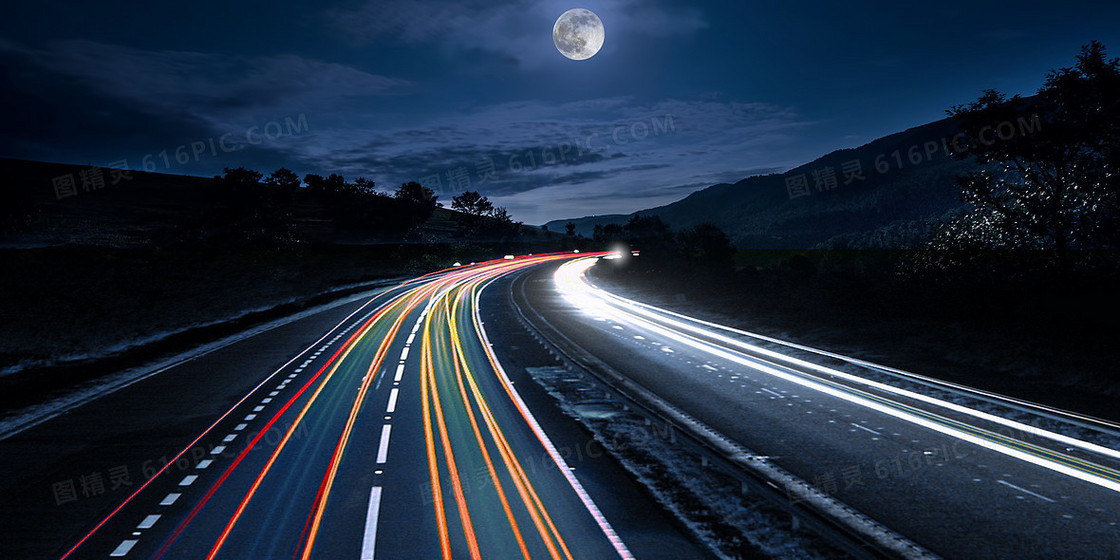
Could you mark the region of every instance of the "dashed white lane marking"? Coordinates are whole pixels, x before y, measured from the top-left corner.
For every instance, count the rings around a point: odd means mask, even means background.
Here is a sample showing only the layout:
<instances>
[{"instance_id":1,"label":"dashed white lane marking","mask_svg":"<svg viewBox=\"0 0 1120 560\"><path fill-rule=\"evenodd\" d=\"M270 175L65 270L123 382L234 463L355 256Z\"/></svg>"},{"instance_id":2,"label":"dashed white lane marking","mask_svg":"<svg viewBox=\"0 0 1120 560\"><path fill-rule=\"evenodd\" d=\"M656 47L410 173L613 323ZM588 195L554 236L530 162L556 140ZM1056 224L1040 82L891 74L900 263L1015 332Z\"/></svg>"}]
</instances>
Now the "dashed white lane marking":
<instances>
[{"instance_id":1,"label":"dashed white lane marking","mask_svg":"<svg viewBox=\"0 0 1120 560\"><path fill-rule=\"evenodd\" d=\"M234 427L234 431L240 431L244 430L247 426L249 424L245 423L241 423Z\"/></svg>"},{"instance_id":2,"label":"dashed white lane marking","mask_svg":"<svg viewBox=\"0 0 1120 560\"><path fill-rule=\"evenodd\" d=\"M109 555L111 557L122 557L128 554L129 551L138 543L138 539L126 539L119 544Z\"/></svg>"},{"instance_id":3,"label":"dashed white lane marking","mask_svg":"<svg viewBox=\"0 0 1120 560\"><path fill-rule=\"evenodd\" d=\"M381 464L385 463L387 458L387 453L390 437L391 429L391 425L385 424L383 427L376 460L376 463Z\"/></svg>"},{"instance_id":4,"label":"dashed white lane marking","mask_svg":"<svg viewBox=\"0 0 1120 560\"><path fill-rule=\"evenodd\" d=\"M158 505L165 506L169 506L175 503L175 501L182 495L179 493L169 493Z\"/></svg>"},{"instance_id":5,"label":"dashed white lane marking","mask_svg":"<svg viewBox=\"0 0 1120 560\"><path fill-rule=\"evenodd\" d=\"M390 413L394 413L398 397L399 389L397 388L392 388L390 394L386 412Z\"/></svg>"},{"instance_id":6,"label":"dashed white lane marking","mask_svg":"<svg viewBox=\"0 0 1120 560\"><path fill-rule=\"evenodd\" d=\"M237 434L229 434L224 438L222 439L223 443L229 443L233 441L237 436Z\"/></svg>"},{"instance_id":7,"label":"dashed white lane marking","mask_svg":"<svg viewBox=\"0 0 1120 560\"><path fill-rule=\"evenodd\" d=\"M192 475L194 474L185 476L180 482L178 486L190 486L198 477L198 475Z\"/></svg>"},{"instance_id":8,"label":"dashed white lane marking","mask_svg":"<svg viewBox=\"0 0 1120 560\"><path fill-rule=\"evenodd\" d=\"M402 361L406 360L409 352L410 348L409 346L405 346L402 351L400 356L400 360Z\"/></svg>"},{"instance_id":9,"label":"dashed white lane marking","mask_svg":"<svg viewBox=\"0 0 1120 560\"><path fill-rule=\"evenodd\" d=\"M707 364L701 364L701 368L702 367L711 371L718 371L717 368L711 366Z\"/></svg>"},{"instance_id":10,"label":"dashed white lane marking","mask_svg":"<svg viewBox=\"0 0 1120 560\"><path fill-rule=\"evenodd\" d=\"M255 408L254 406L253 412L259 412L263 411L264 407L265 406L256 406Z\"/></svg>"},{"instance_id":11,"label":"dashed white lane marking","mask_svg":"<svg viewBox=\"0 0 1120 560\"><path fill-rule=\"evenodd\" d=\"M405 367L403 363L402 364L398 364L394 379L394 381L399 382L402 378Z\"/></svg>"},{"instance_id":12,"label":"dashed white lane marking","mask_svg":"<svg viewBox=\"0 0 1120 560\"><path fill-rule=\"evenodd\" d=\"M622 326L617 325L613 325L612 328L618 330L624 330Z\"/></svg>"},{"instance_id":13,"label":"dashed white lane marking","mask_svg":"<svg viewBox=\"0 0 1120 560\"><path fill-rule=\"evenodd\" d=\"M369 504L367 512L366 522L360 559L363 560L374 560L375 545L379 512L381 497L381 487L372 487Z\"/></svg>"},{"instance_id":14,"label":"dashed white lane marking","mask_svg":"<svg viewBox=\"0 0 1120 560\"><path fill-rule=\"evenodd\" d=\"M273 391L269 393L269 394L270 397L274 397L278 395L279 393L279 391Z\"/></svg>"},{"instance_id":15,"label":"dashed white lane marking","mask_svg":"<svg viewBox=\"0 0 1120 560\"><path fill-rule=\"evenodd\" d=\"M778 398L785 398L784 396L778 393L771 390L765 388L761 388L761 390L771 394L772 395Z\"/></svg>"},{"instance_id":16,"label":"dashed white lane marking","mask_svg":"<svg viewBox=\"0 0 1120 560\"><path fill-rule=\"evenodd\" d=\"M997 483L1004 485L1018 491L1035 497L1051 503L1055 503L1055 500L1029 490L1023 488L1008 482L1004 480L997 480Z\"/></svg>"},{"instance_id":17,"label":"dashed white lane marking","mask_svg":"<svg viewBox=\"0 0 1120 560\"><path fill-rule=\"evenodd\" d=\"M224 445L220 445L214 447L211 452L211 455L218 455L225 451L225 447Z\"/></svg>"},{"instance_id":18,"label":"dashed white lane marking","mask_svg":"<svg viewBox=\"0 0 1120 560\"><path fill-rule=\"evenodd\" d=\"M138 525L137 529L146 529L150 528L160 519L161 515L159 514L154 514L146 516Z\"/></svg>"},{"instance_id":19,"label":"dashed white lane marking","mask_svg":"<svg viewBox=\"0 0 1120 560\"><path fill-rule=\"evenodd\" d=\"M407 339L405 343L409 345L412 344L415 338L416 334L417 333L411 333Z\"/></svg>"},{"instance_id":20,"label":"dashed white lane marking","mask_svg":"<svg viewBox=\"0 0 1120 560\"><path fill-rule=\"evenodd\" d=\"M272 400L272 398L271 397L267 397L261 400L262 405L263 404L267 404L271 402Z\"/></svg>"},{"instance_id":21,"label":"dashed white lane marking","mask_svg":"<svg viewBox=\"0 0 1120 560\"><path fill-rule=\"evenodd\" d=\"M201 461L196 465L196 469L201 469L199 470L205 469L212 464L213 461L210 459L205 459Z\"/></svg>"},{"instance_id":22,"label":"dashed white lane marking","mask_svg":"<svg viewBox=\"0 0 1120 560\"><path fill-rule=\"evenodd\" d=\"M252 421L256 416L256 414L249 414L245 416L244 420L248 422L248 421Z\"/></svg>"},{"instance_id":23,"label":"dashed white lane marking","mask_svg":"<svg viewBox=\"0 0 1120 560\"><path fill-rule=\"evenodd\" d=\"M293 374L289 375L289 378L294 378L296 373L299 373L303 371L303 368L297 368L294 372Z\"/></svg>"},{"instance_id":24,"label":"dashed white lane marking","mask_svg":"<svg viewBox=\"0 0 1120 560\"><path fill-rule=\"evenodd\" d=\"M636 335L633 337L637 340L645 340L645 337L644 337L640 335Z\"/></svg>"},{"instance_id":25,"label":"dashed white lane marking","mask_svg":"<svg viewBox=\"0 0 1120 560\"><path fill-rule=\"evenodd\" d=\"M855 427L866 431L876 435L882 435L881 433L871 429L863 426L856 423L850 423L851 425Z\"/></svg>"},{"instance_id":26,"label":"dashed white lane marking","mask_svg":"<svg viewBox=\"0 0 1120 560\"><path fill-rule=\"evenodd\" d=\"M671 348L666 346L664 346L660 349L664 352L672 353L675 351Z\"/></svg>"}]
</instances>

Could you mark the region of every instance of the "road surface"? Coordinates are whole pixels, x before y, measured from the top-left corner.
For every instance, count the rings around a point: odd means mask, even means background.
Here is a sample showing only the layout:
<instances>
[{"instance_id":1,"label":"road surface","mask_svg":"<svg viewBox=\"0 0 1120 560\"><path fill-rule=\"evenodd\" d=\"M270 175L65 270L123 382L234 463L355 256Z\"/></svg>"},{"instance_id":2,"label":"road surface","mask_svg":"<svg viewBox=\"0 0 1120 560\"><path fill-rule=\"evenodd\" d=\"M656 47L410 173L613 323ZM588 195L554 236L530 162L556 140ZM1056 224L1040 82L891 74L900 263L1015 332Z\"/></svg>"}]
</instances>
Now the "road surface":
<instances>
[{"instance_id":1,"label":"road surface","mask_svg":"<svg viewBox=\"0 0 1120 560\"><path fill-rule=\"evenodd\" d=\"M524 375L505 371L502 365L524 347L507 316L485 326L480 311L484 287L499 286L503 293L485 292L489 302L513 300L581 350L729 439L945 558L1120 558L1120 452L1115 448L1120 426L978 392L681 316L609 294L588 282L585 273L602 255L563 254L493 261L418 278L369 299L272 331L159 374L1 442L0 490L6 501L2 552L12 558L705 558L615 466L569 465L554 439L585 438Z\"/></svg>"},{"instance_id":2,"label":"road surface","mask_svg":"<svg viewBox=\"0 0 1120 560\"><path fill-rule=\"evenodd\" d=\"M585 259L532 273L515 288L522 302L571 343L711 428L945 558L1071 559L1120 558L1120 460L1118 425L999 397L716 325L622 298L596 287L585 274L597 259Z\"/></svg>"},{"instance_id":3,"label":"road surface","mask_svg":"<svg viewBox=\"0 0 1120 560\"><path fill-rule=\"evenodd\" d=\"M549 262L574 258L571 253L506 259L461 268L412 280L359 306L295 358L268 375L184 444L179 452L148 461L117 494L122 497L55 558L553 558L633 558L632 554L547 434L499 363L479 317L478 294L494 279ZM88 482L83 475L73 493L87 495Z\"/></svg>"}]
</instances>

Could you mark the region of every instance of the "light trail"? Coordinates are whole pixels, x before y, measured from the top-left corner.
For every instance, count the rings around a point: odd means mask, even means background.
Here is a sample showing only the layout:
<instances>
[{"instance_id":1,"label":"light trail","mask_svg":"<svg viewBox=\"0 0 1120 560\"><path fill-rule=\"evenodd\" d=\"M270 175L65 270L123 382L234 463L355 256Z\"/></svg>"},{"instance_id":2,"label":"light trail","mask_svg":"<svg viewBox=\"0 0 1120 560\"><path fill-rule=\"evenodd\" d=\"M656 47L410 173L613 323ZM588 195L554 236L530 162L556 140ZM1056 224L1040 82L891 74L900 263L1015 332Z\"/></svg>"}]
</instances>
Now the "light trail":
<instances>
[{"instance_id":1,"label":"light trail","mask_svg":"<svg viewBox=\"0 0 1120 560\"><path fill-rule=\"evenodd\" d=\"M787 356L733 339L691 324L661 315L658 308L630 301L592 286L584 274L598 260L589 258L572 261L559 267L554 277L559 290L573 305L593 315L649 330L703 352L897 418L1116 492L1120 492L1120 471L960 422L827 379L744 355L727 347L751 351L788 364L964 414L1116 458L1120 457L1119 451L999 417L980 411Z\"/></svg>"},{"instance_id":2,"label":"light trail","mask_svg":"<svg viewBox=\"0 0 1120 560\"><path fill-rule=\"evenodd\" d=\"M463 554L475 559L510 556L574 560L577 555L562 534L578 529L581 542L599 532L622 559L632 556L532 416L497 361L479 317L479 293L495 279L542 264L576 258L571 252L485 262L434 273L398 285L378 307L343 331L354 331L340 342L341 332L293 371L277 390L307 367L309 376L288 398L280 398L255 434L244 436L245 445L158 541L152 559L181 554L184 546L199 547L208 560L234 555L233 542L243 547L252 505L261 500L288 500L288 507L306 513L291 530L293 558L304 560L317 556L319 541L338 535L324 525L344 471L350 477L355 469L395 469L394 453L387 453L390 428L395 443L409 437L422 441L432 492L432 510L440 557L447 559ZM408 398L406 371L414 372L422 421L419 429L377 420L380 437L376 463L357 465L347 461L349 447L363 435L362 418L382 412L368 410L370 392L381 394L381 374L393 376L384 410L388 415L414 405ZM313 344L268 377L225 413L66 553L64 559L84 544L175 462L237 410L250 406L250 397L375 301L371 299ZM317 483L290 498L278 497L265 489L292 460L302 460L315 452L315 464L305 464ZM373 487L360 540L362 558L371 556L386 540L376 538L376 519L383 519L384 498L392 489L381 483ZM277 443L258 462L245 459L280 422L285 426ZM317 433L331 432L311 448L291 444L309 423ZM477 471L492 487L467 492L463 476ZM524 458L540 455L551 461L543 473L526 471ZM337 346L312 375L308 364L336 342ZM251 421L278 393L274 390L244 420ZM317 413L337 403L345 391L337 418ZM142 548L136 535L126 540L133 555ZM568 519L583 504L591 517ZM564 518L553 516L554 503L563 503ZM394 369L389 356L400 347L400 361ZM189 476L206 482L207 473L199 470ZM205 523L194 523L203 515L222 517ZM420 362L417 369L406 370L405 361ZM409 320L417 321L410 331L401 327ZM165 508L176 502L164 499L158 507ZM159 509L159 516L168 517L173 510Z\"/></svg>"}]
</instances>

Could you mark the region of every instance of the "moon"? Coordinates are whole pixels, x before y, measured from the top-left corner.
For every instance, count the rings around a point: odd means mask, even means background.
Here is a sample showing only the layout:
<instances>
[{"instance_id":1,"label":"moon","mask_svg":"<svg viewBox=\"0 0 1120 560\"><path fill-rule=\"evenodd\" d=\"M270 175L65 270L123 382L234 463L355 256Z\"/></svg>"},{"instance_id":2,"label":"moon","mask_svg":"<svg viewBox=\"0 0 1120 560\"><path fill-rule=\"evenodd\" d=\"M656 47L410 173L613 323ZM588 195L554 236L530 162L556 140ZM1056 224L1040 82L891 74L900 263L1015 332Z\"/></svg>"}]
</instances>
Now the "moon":
<instances>
[{"instance_id":1,"label":"moon","mask_svg":"<svg viewBox=\"0 0 1120 560\"><path fill-rule=\"evenodd\" d=\"M602 22L596 14L586 9L578 8L569 10L562 14L554 25L553 38L558 51L566 57L573 60L586 60L595 55L602 47L605 37L605 30Z\"/></svg>"}]
</instances>

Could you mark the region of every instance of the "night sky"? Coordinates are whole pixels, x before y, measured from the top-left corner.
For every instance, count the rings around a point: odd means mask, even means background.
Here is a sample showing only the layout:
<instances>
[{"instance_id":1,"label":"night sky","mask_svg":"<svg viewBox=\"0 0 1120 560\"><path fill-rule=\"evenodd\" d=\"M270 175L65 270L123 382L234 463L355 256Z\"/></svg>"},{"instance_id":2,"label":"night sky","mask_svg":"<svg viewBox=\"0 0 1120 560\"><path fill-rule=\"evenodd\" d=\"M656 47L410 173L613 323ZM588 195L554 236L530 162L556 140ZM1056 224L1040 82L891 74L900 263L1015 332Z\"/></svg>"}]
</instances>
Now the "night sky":
<instances>
[{"instance_id":1,"label":"night sky","mask_svg":"<svg viewBox=\"0 0 1120 560\"><path fill-rule=\"evenodd\" d=\"M300 174L334 172L371 178L385 191L413 179L436 189L444 202L465 189L478 190L528 224L594 213L630 212L676 200L706 185L794 167L834 149L857 146L884 135L941 118L948 106L974 100L985 87L1031 95L1050 69L1071 65L1080 46L1096 38L1120 56L1120 2L778 2L634 0L476 2L453 0L328 1L60 2L9 2L0 23L0 156L147 169L177 174L214 175L226 167L245 166L266 172L285 165ZM569 61L552 45L552 25L561 13L577 6L595 11L606 26L606 45L589 61Z\"/></svg>"}]
</instances>

